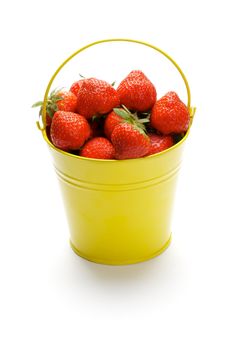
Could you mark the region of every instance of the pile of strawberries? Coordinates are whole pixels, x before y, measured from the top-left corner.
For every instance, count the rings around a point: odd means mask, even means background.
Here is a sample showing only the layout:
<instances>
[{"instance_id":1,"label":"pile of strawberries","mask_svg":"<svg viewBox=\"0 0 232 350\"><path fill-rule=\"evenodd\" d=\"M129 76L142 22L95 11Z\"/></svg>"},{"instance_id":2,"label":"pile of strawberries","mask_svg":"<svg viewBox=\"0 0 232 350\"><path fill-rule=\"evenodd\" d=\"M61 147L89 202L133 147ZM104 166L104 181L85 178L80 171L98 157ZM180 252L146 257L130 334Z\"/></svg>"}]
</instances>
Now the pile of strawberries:
<instances>
[{"instance_id":1,"label":"pile of strawberries","mask_svg":"<svg viewBox=\"0 0 232 350\"><path fill-rule=\"evenodd\" d=\"M172 146L176 140L180 139L189 127L190 117L188 109L175 92L169 92L158 100L155 87L142 71L134 70L121 82L117 88L102 80L94 78L84 78L74 83L69 91L61 90L55 90L49 96L46 108L46 126L48 137L57 148L84 157L102 159L127 159L145 157L160 152ZM43 102L36 102L33 107L41 106L40 114L41 116Z\"/></svg>"}]
</instances>

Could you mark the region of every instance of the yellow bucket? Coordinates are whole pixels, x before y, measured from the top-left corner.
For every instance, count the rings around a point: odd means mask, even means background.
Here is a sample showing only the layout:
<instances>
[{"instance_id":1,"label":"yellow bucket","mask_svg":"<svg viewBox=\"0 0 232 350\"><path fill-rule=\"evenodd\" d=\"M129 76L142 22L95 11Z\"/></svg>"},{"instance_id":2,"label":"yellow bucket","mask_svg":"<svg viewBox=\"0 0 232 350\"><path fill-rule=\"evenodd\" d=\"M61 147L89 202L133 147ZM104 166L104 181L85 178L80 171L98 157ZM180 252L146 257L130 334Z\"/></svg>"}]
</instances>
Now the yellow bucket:
<instances>
[{"instance_id":1,"label":"yellow bucket","mask_svg":"<svg viewBox=\"0 0 232 350\"><path fill-rule=\"evenodd\" d=\"M50 150L54 161L55 170L58 176L71 234L71 246L75 253L86 259L97 263L117 265L137 263L157 256L167 248L171 239L171 221L177 175L179 170L184 146L190 131L174 146L160 153L144 158L124 160L101 160L85 158L65 152L55 147L48 139L45 128L46 105L50 88L54 79L65 64L82 51L94 45L107 42L118 41L131 42L147 46L159 52L168 58L179 71L187 88L188 100L188 107L192 118L196 109L190 107L190 92L188 83L182 71L172 58L155 46L140 41L128 39L108 39L92 43L80 49L72 55L60 66L52 77L45 92L42 118L42 122L36 122Z\"/></svg>"}]
</instances>

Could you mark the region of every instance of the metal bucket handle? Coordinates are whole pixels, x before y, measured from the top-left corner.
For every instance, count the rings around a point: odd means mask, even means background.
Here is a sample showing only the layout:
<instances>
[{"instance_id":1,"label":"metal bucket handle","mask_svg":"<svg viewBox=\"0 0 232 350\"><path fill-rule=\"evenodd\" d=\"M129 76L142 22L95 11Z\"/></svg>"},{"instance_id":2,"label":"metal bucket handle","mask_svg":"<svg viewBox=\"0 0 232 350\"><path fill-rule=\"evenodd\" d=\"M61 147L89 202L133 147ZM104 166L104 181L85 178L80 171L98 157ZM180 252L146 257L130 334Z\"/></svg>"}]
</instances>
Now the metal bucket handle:
<instances>
[{"instance_id":1,"label":"metal bucket handle","mask_svg":"<svg viewBox=\"0 0 232 350\"><path fill-rule=\"evenodd\" d=\"M159 52L172 62L179 72L185 84L187 90L187 94L188 98L187 105L190 113L190 117L193 118L196 109L195 107L191 107L191 97L190 88L187 80L184 74L181 69L175 61L166 53L162 50L157 47L145 42L137 40L129 39L115 38L117 39L107 39L96 41L85 46L81 48L75 52L70 56L60 65L51 78L49 82L45 92L43 105L42 112L42 121L37 121L37 126L39 130L44 131L45 130L46 120L46 108L48 97L49 92L52 84L55 78L63 67L74 57L81 52L91 47L92 46L103 43L112 42L130 42L139 44L144 45L153 49Z\"/></svg>"}]
</instances>

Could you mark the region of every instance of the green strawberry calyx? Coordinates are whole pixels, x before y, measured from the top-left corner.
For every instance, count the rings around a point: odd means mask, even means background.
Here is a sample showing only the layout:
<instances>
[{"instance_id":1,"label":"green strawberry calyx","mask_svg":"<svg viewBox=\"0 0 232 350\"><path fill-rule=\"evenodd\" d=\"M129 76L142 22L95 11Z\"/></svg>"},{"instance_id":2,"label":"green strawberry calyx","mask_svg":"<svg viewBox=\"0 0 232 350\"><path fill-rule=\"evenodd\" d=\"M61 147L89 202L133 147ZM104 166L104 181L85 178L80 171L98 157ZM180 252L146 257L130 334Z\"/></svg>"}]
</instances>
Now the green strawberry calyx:
<instances>
[{"instance_id":1,"label":"green strawberry calyx","mask_svg":"<svg viewBox=\"0 0 232 350\"><path fill-rule=\"evenodd\" d=\"M62 89L63 88L59 89L55 88L50 94L47 101L46 110L47 115L51 118L52 118L55 112L58 111L57 101L63 100L63 97L59 96L59 93ZM44 101L38 101L32 105L32 108L40 107L39 116L42 116L43 105Z\"/></svg>"},{"instance_id":2,"label":"green strawberry calyx","mask_svg":"<svg viewBox=\"0 0 232 350\"><path fill-rule=\"evenodd\" d=\"M139 118L137 112L133 113L129 111L126 106L122 105L122 108L114 108L113 111L118 115L124 119L124 122L128 123L133 125L135 129L139 131L141 133L146 135L146 128L144 124L144 123L148 123L150 121L148 117L144 118ZM149 116L149 114L145 114L148 116Z\"/></svg>"}]
</instances>

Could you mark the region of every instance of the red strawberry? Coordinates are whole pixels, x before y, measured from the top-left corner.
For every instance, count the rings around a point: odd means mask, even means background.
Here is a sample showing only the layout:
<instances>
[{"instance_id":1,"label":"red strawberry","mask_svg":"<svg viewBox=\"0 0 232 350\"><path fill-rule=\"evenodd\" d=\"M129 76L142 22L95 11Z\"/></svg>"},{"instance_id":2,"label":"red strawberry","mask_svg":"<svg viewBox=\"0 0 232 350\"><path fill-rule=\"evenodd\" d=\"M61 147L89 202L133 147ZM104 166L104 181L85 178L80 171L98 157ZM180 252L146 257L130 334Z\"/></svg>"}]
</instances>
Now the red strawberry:
<instances>
[{"instance_id":1,"label":"red strawberry","mask_svg":"<svg viewBox=\"0 0 232 350\"><path fill-rule=\"evenodd\" d=\"M61 99L56 102L58 110L62 111L71 112L76 112L77 104L77 97L70 91L66 91L60 90L62 91L57 92L56 96L61 97Z\"/></svg>"},{"instance_id":2,"label":"red strawberry","mask_svg":"<svg viewBox=\"0 0 232 350\"><path fill-rule=\"evenodd\" d=\"M122 159L139 158L144 156L150 151L151 142L149 138L142 129L135 125L125 122L117 125L114 129L111 136L111 140L115 149L115 159Z\"/></svg>"},{"instance_id":3,"label":"red strawberry","mask_svg":"<svg viewBox=\"0 0 232 350\"><path fill-rule=\"evenodd\" d=\"M111 142L107 139L103 137L96 137L92 139L88 141L87 141L80 152L80 156L91 158L102 159L114 159L115 153L114 147L113 146Z\"/></svg>"},{"instance_id":4,"label":"red strawberry","mask_svg":"<svg viewBox=\"0 0 232 350\"><path fill-rule=\"evenodd\" d=\"M113 131L115 127L119 124L123 122L126 122L134 125L139 128L143 129L145 131L146 129L144 125L144 123L150 122L148 118L139 118L137 112L133 113L131 113L123 104L123 108L114 108L114 109L106 118L104 126L104 131L107 137L110 139Z\"/></svg>"},{"instance_id":5,"label":"red strawberry","mask_svg":"<svg viewBox=\"0 0 232 350\"><path fill-rule=\"evenodd\" d=\"M50 132L51 139L53 144L58 148L65 150L74 150L79 149L90 136L90 127L86 119L82 116L73 112L57 111L54 115L52 121Z\"/></svg>"},{"instance_id":6,"label":"red strawberry","mask_svg":"<svg viewBox=\"0 0 232 350\"><path fill-rule=\"evenodd\" d=\"M82 85L83 81L84 80L81 80L74 82L71 87L70 90L73 94L77 96L78 93Z\"/></svg>"},{"instance_id":7,"label":"red strawberry","mask_svg":"<svg viewBox=\"0 0 232 350\"><path fill-rule=\"evenodd\" d=\"M184 103L183 103L175 92L169 92L157 101L152 110L150 121L152 126L163 134L180 133L187 131L190 121L190 117L188 109Z\"/></svg>"},{"instance_id":8,"label":"red strawberry","mask_svg":"<svg viewBox=\"0 0 232 350\"><path fill-rule=\"evenodd\" d=\"M52 119L47 113L46 115L46 126L49 126L47 127L51 126L52 120Z\"/></svg>"},{"instance_id":9,"label":"red strawberry","mask_svg":"<svg viewBox=\"0 0 232 350\"><path fill-rule=\"evenodd\" d=\"M123 117L119 116L115 111L111 111L107 116L105 120L104 127L104 132L108 139L112 138L111 137L111 135L116 125L117 125L123 121L124 121Z\"/></svg>"},{"instance_id":10,"label":"red strawberry","mask_svg":"<svg viewBox=\"0 0 232 350\"><path fill-rule=\"evenodd\" d=\"M148 135L151 141L151 145L149 153L146 155L150 155L161 152L170 147L174 144L173 139L171 135L156 135L158 134L149 133Z\"/></svg>"},{"instance_id":11,"label":"red strawberry","mask_svg":"<svg viewBox=\"0 0 232 350\"><path fill-rule=\"evenodd\" d=\"M98 79L92 78L84 79L81 87L77 96L77 112L84 116L88 119L95 115L101 114L105 114L111 111L115 107L119 105L119 100L118 95L115 89L111 85L104 81Z\"/></svg>"},{"instance_id":12,"label":"red strawberry","mask_svg":"<svg viewBox=\"0 0 232 350\"><path fill-rule=\"evenodd\" d=\"M68 91L54 89L50 94L47 101L46 110L46 126L50 126L52 121L52 118L55 112L59 110L64 111L70 112L74 112L76 111L77 103L77 98L73 93ZM40 110L39 115L42 115L42 111L43 101L40 101L36 103L31 107L36 107L41 106Z\"/></svg>"},{"instance_id":13,"label":"red strawberry","mask_svg":"<svg viewBox=\"0 0 232 350\"><path fill-rule=\"evenodd\" d=\"M156 101L156 90L154 86L149 79L145 76L143 72L138 70L133 70L135 71L130 72L128 76L121 82L117 89L118 94L120 99L120 103L126 106L127 108L141 112L146 111L152 108Z\"/></svg>"}]
</instances>

